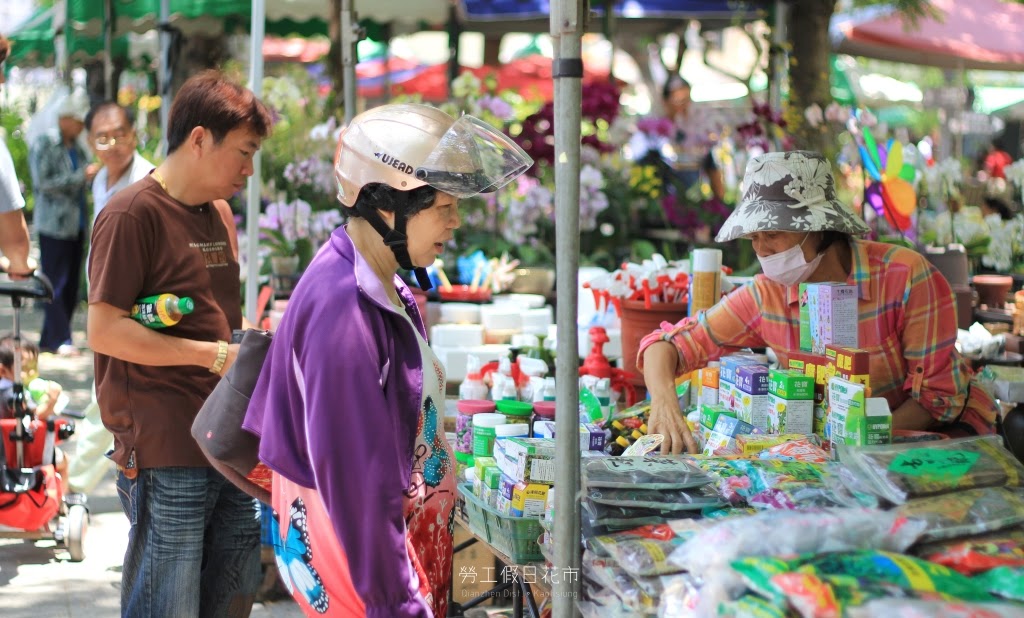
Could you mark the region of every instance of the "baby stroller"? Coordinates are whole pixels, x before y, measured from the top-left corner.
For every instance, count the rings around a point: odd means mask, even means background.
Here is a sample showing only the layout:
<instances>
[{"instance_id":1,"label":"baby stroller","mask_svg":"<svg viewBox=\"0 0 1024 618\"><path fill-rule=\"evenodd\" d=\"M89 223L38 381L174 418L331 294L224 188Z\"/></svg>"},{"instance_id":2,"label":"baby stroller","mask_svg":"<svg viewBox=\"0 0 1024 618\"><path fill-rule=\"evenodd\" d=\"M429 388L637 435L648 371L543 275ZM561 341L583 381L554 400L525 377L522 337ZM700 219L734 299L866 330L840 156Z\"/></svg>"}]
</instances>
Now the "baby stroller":
<instances>
[{"instance_id":1,"label":"baby stroller","mask_svg":"<svg viewBox=\"0 0 1024 618\"><path fill-rule=\"evenodd\" d=\"M51 417L45 421L36 420L28 407L21 372L20 310L25 297L50 303L53 293L51 285L43 275L37 274L24 281L0 280L0 296L10 296L13 308L13 332L15 341L13 394L2 408L9 411L0 417L0 525L9 529L0 530L0 538L17 538L38 540L52 538L68 549L72 562L84 560L84 537L88 523L88 513L85 504L66 502L55 468L56 446L74 433L74 423L71 419Z\"/></svg>"}]
</instances>

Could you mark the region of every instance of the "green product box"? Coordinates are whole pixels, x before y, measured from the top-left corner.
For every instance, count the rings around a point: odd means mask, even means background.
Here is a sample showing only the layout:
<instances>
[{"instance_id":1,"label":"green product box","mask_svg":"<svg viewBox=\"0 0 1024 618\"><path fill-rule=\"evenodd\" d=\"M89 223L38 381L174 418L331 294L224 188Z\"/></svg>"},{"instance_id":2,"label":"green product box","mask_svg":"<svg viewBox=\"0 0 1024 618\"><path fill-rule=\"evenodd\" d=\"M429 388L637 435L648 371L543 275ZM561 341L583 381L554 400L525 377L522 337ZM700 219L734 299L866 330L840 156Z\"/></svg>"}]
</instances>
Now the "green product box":
<instances>
[{"instance_id":1,"label":"green product box","mask_svg":"<svg viewBox=\"0 0 1024 618\"><path fill-rule=\"evenodd\" d=\"M842 444L857 446L862 444L866 417L865 386L838 377L834 377L829 380L828 387L828 395L829 407L826 431L831 444L833 454L837 452L836 446Z\"/></svg>"},{"instance_id":2,"label":"green product box","mask_svg":"<svg viewBox=\"0 0 1024 618\"><path fill-rule=\"evenodd\" d=\"M712 405L706 404L701 405L701 414L700 419L701 425L705 427L709 430L713 429L719 416L723 414L727 416L736 417L736 412L728 409L723 405L719 404Z\"/></svg>"},{"instance_id":3,"label":"green product box","mask_svg":"<svg viewBox=\"0 0 1024 618\"><path fill-rule=\"evenodd\" d=\"M769 373L769 393L788 400L814 400L814 379L800 371L793 369L784 370L778 369L772 369Z\"/></svg>"},{"instance_id":4,"label":"green product box","mask_svg":"<svg viewBox=\"0 0 1024 618\"><path fill-rule=\"evenodd\" d=\"M880 444L888 444L892 442L892 417L888 402L885 398L871 397L866 400L866 406L863 444L869 445Z\"/></svg>"},{"instance_id":5,"label":"green product box","mask_svg":"<svg viewBox=\"0 0 1024 618\"><path fill-rule=\"evenodd\" d=\"M491 489L498 489L500 484L501 476L501 470L495 465L486 468L484 472L483 485Z\"/></svg>"},{"instance_id":6,"label":"green product box","mask_svg":"<svg viewBox=\"0 0 1024 618\"><path fill-rule=\"evenodd\" d=\"M495 450L495 457L498 466L504 474L517 482L532 483L554 484L555 480L555 443L554 439L524 438L509 438L497 442Z\"/></svg>"},{"instance_id":7,"label":"green product box","mask_svg":"<svg viewBox=\"0 0 1024 618\"><path fill-rule=\"evenodd\" d=\"M799 327L800 337L799 346L801 351L806 352L812 352L814 339L811 327L811 308L810 304L812 300L808 294L807 283L801 283L798 290L799 306Z\"/></svg>"}]
</instances>

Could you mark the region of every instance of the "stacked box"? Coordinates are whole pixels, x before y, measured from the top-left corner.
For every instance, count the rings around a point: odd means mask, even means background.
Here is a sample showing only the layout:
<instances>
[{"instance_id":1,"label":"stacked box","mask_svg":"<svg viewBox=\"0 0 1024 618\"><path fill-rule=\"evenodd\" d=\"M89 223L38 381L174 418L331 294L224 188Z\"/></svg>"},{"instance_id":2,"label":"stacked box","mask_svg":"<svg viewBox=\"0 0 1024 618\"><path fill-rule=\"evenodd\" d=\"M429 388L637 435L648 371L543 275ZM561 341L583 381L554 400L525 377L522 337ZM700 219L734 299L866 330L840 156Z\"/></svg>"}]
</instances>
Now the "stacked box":
<instances>
[{"instance_id":1,"label":"stacked box","mask_svg":"<svg viewBox=\"0 0 1024 618\"><path fill-rule=\"evenodd\" d=\"M580 423L579 427L580 437L580 451L595 450L603 450L607 437L604 431L596 425L589 423ZM534 423L533 438L554 439L556 434L556 421L537 421Z\"/></svg>"},{"instance_id":2,"label":"stacked box","mask_svg":"<svg viewBox=\"0 0 1024 618\"><path fill-rule=\"evenodd\" d=\"M767 367L760 365L748 365L739 367L737 371L737 380L734 387L738 403L737 414L738 418L764 433L768 428L768 406L769 372Z\"/></svg>"},{"instance_id":3,"label":"stacked box","mask_svg":"<svg viewBox=\"0 0 1024 618\"><path fill-rule=\"evenodd\" d=\"M720 414L706 440L703 454L711 456L718 456L736 453L735 439L737 435L749 434L754 430L753 426L733 416Z\"/></svg>"},{"instance_id":4,"label":"stacked box","mask_svg":"<svg viewBox=\"0 0 1024 618\"><path fill-rule=\"evenodd\" d=\"M790 355L788 362L788 368L800 371L814 379L813 433L825 438L826 429L825 424L827 405L827 384L828 380L827 365L827 356L801 353L795 353Z\"/></svg>"},{"instance_id":5,"label":"stacked box","mask_svg":"<svg viewBox=\"0 0 1024 618\"><path fill-rule=\"evenodd\" d=\"M853 445L858 445L862 444L866 415L865 391L866 387L862 384L854 383L839 377L834 377L829 380L829 405L827 431L827 436L835 452L835 446L840 444Z\"/></svg>"},{"instance_id":6,"label":"stacked box","mask_svg":"<svg viewBox=\"0 0 1024 618\"><path fill-rule=\"evenodd\" d=\"M861 349L845 347L831 344L826 346L826 356L829 366L829 376L837 376L852 382L863 384L870 390L870 357L868 352Z\"/></svg>"},{"instance_id":7,"label":"stacked box","mask_svg":"<svg viewBox=\"0 0 1024 618\"><path fill-rule=\"evenodd\" d=\"M866 416L864 429L863 444L869 445L878 444L888 444L892 442L892 415L886 398L869 397L866 401Z\"/></svg>"},{"instance_id":8,"label":"stacked box","mask_svg":"<svg viewBox=\"0 0 1024 618\"><path fill-rule=\"evenodd\" d=\"M494 456L501 471L516 482L554 484L555 478L555 443L554 439L528 438L509 438L496 442Z\"/></svg>"},{"instance_id":9,"label":"stacked box","mask_svg":"<svg viewBox=\"0 0 1024 618\"><path fill-rule=\"evenodd\" d=\"M814 380L800 371L791 370L770 370L769 375L769 384L767 433L772 434L784 433L809 434L813 432L814 409Z\"/></svg>"},{"instance_id":10,"label":"stacked box","mask_svg":"<svg viewBox=\"0 0 1024 618\"><path fill-rule=\"evenodd\" d=\"M809 328L812 339L812 353L824 354L826 345L832 344L855 349L858 344L858 299L856 286L831 282L806 284L806 290L808 301Z\"/></svg>"},{"instance_id":11,"label":"stacked box","mask_svg":"<svg viewBox=\"0 0 1024 618\"><path fill-rule=\"evenodd\" d=\"M802 283L799 286L799 348L802 352L811 353L813 350L813 338L811 328L811 299L807 287L812 284ZM815 307L816 305L816 296L815 298Z\"/></svg>"},{"instance_id":12,"label":"stacked box","mask_svg":"<svg viewBox=\"0 0 1024 618\"><path fill-rule=\"evenodd\" d=\"M717 405L719 402L719 383L720 371L719 367L706 367L699 370L701 390L700 388L699 405Z\"/></svg>"},{"instance_id":13,"label":"stacked box","mask_svg":"<svg viewBox=\"0 0 1024 618\"><path fill-rule=\"evenodd\" d=\"M548 492L551 488L547 485L534 483L528 484L520 483L515 485L511 505L511 512L513 516L520 517L541 518L544 514Z\"/></svg>"},{"instance_id":14,"label":"stacked box","mask_svg":"<svg viewBox=\"0 0 1024 618\"><path fill-rule=\"evenodd\" d=\"M736 373L739 367L750 365L757 365L759 361L748 355L737 354L726 356L721 358L719 368L719 403L729 410L737 410L736 400L735 385L737 377Z\"/></svg>"}]
</instances>

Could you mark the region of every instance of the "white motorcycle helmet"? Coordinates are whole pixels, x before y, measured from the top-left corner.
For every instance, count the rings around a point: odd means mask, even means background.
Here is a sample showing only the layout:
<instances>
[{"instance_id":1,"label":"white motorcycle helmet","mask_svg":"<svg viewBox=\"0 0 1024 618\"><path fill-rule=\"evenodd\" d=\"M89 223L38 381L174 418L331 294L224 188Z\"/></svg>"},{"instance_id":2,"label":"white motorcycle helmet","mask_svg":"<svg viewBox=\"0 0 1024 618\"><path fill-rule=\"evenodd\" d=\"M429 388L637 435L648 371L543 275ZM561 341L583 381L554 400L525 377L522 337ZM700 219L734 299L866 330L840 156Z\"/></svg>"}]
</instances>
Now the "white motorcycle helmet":
<instances>
[{"instance_id":1,"label":"white motorcycle helmet","mask_svg":"<svg viewBox=\"0 0 1024 618\"><path fill-rule=\"evenodd\" d=\"M407 212L395 212L395 228L390 228L373 208L361 206L358 197L360 190L369 183L382 183L400 191L408 191L427 185L460 199L494 191L504 186L527 170L533 163L532 159L508 137L492 126L467 114L457 120L435 108L417 104L391 104L372 109L357 116L341 134L336 152L335 171L339 189L338 198L346 207L353 207L378 231L395 254L401 267L415 270L421 288L430 289L424 269L413 266L408 255L405 233Z\"/></svg>"}]
</instances>

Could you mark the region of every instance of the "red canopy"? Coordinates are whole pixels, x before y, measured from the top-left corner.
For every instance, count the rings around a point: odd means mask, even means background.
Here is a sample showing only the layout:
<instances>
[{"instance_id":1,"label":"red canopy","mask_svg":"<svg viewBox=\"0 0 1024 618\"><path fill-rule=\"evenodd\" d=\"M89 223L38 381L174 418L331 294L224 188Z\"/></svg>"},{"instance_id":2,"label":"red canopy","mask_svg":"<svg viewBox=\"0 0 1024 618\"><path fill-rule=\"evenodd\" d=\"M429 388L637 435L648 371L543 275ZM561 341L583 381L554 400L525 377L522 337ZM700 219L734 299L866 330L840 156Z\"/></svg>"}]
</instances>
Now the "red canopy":
<instances>
[{"instance_id":1,"label":"red canopy","mask_svg":"<svg viewBox=\"0 0 1024 618\"><path fill-rule=\"evenodd\" d=\"M539 98L550 102L553 98L553 83L551 73L551 59L540 55L531 55L505 63L499 67L462 68L459 74L468 71L483 79L492 75L496 78L498 90L511 89L518 91L526 98ZM412 70L406 65L397 68L393 63L391 95L410 94L419 94L427 101L441 102L449 99L447 81L447 64L441 64L424 67L420 71ZM383 97L383 81L377 76L372 80L360 79L359 95L367 97ZM607 80L607 75L601 72L584 68L584 83Z\"/></svg>"},{"instance_id":2,"label":"red canopy","mask_svg":"<svg viewBox=\"0 0 1024 618\"><path fill-rule=\"evenodd\" d=\"M932 7L942 14L940 19L922 18L915 27L897 13L887 10L868 9L854 14L838 15L833 19L832 30L837 50L844 53L907 63L954 68L1005 70L1017 71L1024 70L1024 5L996 0L931 0Z\"/></svg>"}]
</instances>

